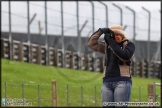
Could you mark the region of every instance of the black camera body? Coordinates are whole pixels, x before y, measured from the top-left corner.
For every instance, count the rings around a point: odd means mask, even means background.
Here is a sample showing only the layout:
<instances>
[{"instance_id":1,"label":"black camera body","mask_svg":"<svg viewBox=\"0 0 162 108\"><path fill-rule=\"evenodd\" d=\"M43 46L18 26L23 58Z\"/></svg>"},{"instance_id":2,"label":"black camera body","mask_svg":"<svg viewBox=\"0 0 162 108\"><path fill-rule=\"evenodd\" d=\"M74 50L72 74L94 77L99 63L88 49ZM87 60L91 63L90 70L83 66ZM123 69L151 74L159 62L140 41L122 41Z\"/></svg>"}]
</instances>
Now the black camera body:
<instances>
[{"instance_id":1,"label":"black camera body","mask_svg":"<svg viewBox=\"0 0 162 108\"><path fill-rule=\"evenodd\" d=\"M104 39L105 41L108 45L108 39L112 39L115 40L115 35L113 31L112 30L110 31L106 33L105 32Z\"/></svg>"}]
</instances>

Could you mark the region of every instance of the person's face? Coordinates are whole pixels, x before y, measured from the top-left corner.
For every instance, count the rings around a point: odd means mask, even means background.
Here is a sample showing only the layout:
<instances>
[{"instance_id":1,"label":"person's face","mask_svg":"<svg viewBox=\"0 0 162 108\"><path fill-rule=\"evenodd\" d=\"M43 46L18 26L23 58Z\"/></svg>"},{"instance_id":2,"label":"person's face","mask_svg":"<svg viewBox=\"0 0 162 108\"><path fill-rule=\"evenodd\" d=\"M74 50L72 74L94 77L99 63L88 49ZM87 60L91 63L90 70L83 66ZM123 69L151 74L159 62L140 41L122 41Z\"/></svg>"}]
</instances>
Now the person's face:
<instances>
[{"instance_id":1,"label":"person's face","mask_svg":"<svg viewBox=\"0 0 162 108\"><path fill-rule=\"evenodd\" d=\"M119 34L115 34L115 40L118 44L119 43L121 42L123 37Z\"/></svg>"}]
</instances>

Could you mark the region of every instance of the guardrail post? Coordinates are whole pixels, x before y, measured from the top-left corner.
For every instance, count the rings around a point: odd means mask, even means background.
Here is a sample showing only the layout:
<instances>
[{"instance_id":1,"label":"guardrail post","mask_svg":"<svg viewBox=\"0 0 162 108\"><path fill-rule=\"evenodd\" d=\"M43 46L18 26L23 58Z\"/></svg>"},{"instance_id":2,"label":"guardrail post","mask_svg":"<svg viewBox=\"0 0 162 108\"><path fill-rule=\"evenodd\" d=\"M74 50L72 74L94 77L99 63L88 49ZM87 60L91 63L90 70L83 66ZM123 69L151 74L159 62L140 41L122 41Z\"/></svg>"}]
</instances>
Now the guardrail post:
<instances>
[{"instance_id":1,"label":"guardrail post","mask_svg":"<svg viewBox=\"0 0 162 108\"><path fill-rule=\"evenodd\" d=\"M1 39L1 58L4 58L4 41L5 40Z\"/></svg>"}]
</instances>

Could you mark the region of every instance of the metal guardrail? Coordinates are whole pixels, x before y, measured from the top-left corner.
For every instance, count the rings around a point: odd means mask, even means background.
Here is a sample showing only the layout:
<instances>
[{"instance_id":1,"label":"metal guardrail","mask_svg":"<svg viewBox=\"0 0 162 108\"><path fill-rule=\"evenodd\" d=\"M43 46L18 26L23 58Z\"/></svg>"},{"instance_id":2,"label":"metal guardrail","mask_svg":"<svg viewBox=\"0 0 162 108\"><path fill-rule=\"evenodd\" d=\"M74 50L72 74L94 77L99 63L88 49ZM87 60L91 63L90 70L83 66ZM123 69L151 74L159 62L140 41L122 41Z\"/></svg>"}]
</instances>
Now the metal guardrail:
<instances>
[{"instance_id":1,"label":"metal guardrail","mask_svg":"<svg viewBox=\"0 0 162 108\"><path fill-rule=\"evenodd\" d=\"M51 66L55 66L67 68L78 69L93 71L98 72L103 72L104 59L103 55L102 57L94 57L87 54L88 55L81 54L80 58L76 52L65 51L63 55L63 53L61 49L52 48L48 48L47 51L48 51L48 55L47 55L45 46L41 46L36 44L30 44L30 47L27 43L23 43L18 41L12 41L12 60L20 61L29 62L37 64L42 65L46 65L46 56L48 56L49 62L48 60L48 65ZM150 72L149 74L147 66L148 62L144 60L139 61L133 62L131 63L133 64L132 67L131 66L132 76L142 77L149 78L147 77L157 78L161 78L161 65L162 64L149 62L150 64ZM11 59L9 58L10 52L10 46L9 48L10 43L9 40L1 38L1 58ZM30 48L30 56L28 56L29 46ZM64 55L64 59L63 61L63 57ZM80 66L79 64L80 62Z\"/></svg>"}]
</instances>

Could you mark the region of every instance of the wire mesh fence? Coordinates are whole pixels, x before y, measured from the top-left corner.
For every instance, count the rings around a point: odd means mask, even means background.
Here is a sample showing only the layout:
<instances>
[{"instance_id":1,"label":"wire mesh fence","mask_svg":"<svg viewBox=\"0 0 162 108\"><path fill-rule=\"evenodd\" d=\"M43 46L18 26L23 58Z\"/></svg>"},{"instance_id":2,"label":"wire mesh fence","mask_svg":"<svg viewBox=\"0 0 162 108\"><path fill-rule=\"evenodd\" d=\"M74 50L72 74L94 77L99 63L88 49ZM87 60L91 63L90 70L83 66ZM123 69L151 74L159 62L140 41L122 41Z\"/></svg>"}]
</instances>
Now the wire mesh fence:
<instances>
[{"instance_id":1,"label":"wire mesh fence","mask_svg":"<svg viewBox=\"0 0 162 108\"><path fill-rule=\"evenodd\" d=\"M5 98L6 100L6 105L9 106L13 106L21 103L25 105L26 106L36 106L41 107L48 106L46 107L52 106L52 93L51 84L26 84L6 83L2 83L2 89L1 94L2 92L2 98ZM101 90L101 86L91 86L73 85L57 84L57 106L64 106L68 107L73 106L98 106L102 106ZM148 99L147 86L133 86L131 95L130 102L148 102ZM160 98L156 98L156 102L160 102ZM155 92L156 94L156 96L160 94L160 92ZM33 83L32 80L31 83ZM157 88L156 88L157 90L159 89Z\"/></svg>"},{"instance_id":2,"label":"wire mesh fence","mask_svg":"<svg viewBox=\"0 0 162 108\"><path fill-rule=\"evenodd\" d=\"M79 44L73 46L77 52L83 52L84 48L79 46L80 41L79 37L86 37L88 41L88 39L92 33L101 27L108 27L114 24L119 24L127 27L125 30L127 37L134 41L141 40L148 41L145 50L146 50L144 56L142 54L141 58L145 58L148 60L152 60L152 52L157 52L150 49L154 49L149 41L160 41L160 36L161 38L160 31L160 11L154 11L150 10L151 15L150 18L146 11L141 9L139 13L132 10L126 6L119 4L115 4L111 2L85 1L69 1L71 2L65 1L47 1L49 2L42 1L38 2L30 1L31 2L23 1L18 2L10 1L12 2L7 1L3 2L2 0L2 11L1 9L2 17L2 32L6 31L10 33L9 37L12 41L12 32L19 32L26 33L27 37L27 41L30 45L31 39L31 34L36 34L44 36L44 45L48 48L50 39L48 35L60 35L60 41L63 43L58 45L63 51L67 48L64 44L65 37L70 36L78 38L77 43ZM143 49L137 47L135 56L143 53ZM76 44L72 39L69 43ZM101 36L101 41L103 40L103 36ZM150 19L150 26L149 23L149 17ZM135 45L139 45L136 42ZM161 45L157 45L157 48ZM161 57L158 57L159 61ZM147 56L145 56L146 54L147 52ZM24 9L19 9L22 8Z\"/></svg>"}]
</instances>

